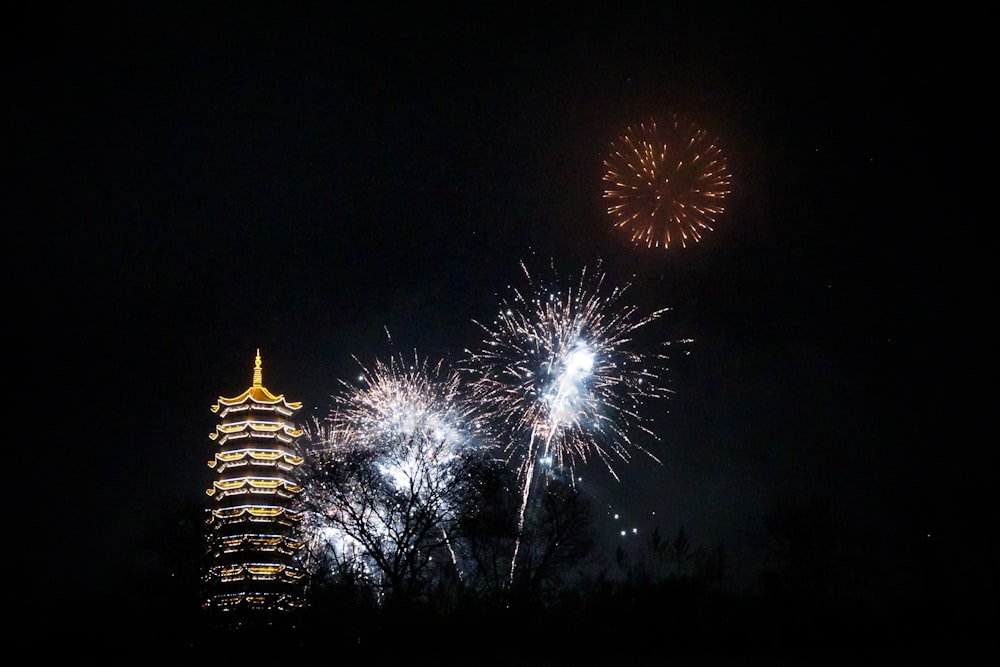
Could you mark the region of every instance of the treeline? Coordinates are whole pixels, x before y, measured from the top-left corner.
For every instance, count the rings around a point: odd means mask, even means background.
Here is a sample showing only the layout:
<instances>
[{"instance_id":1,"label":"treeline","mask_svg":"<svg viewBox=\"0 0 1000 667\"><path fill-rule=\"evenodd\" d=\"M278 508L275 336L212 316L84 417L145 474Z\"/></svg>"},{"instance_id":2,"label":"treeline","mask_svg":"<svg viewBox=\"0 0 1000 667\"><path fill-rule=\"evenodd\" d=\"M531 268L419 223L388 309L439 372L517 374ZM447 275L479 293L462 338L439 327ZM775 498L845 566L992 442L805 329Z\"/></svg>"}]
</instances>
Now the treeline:
<instances>
[{"instance_id":1,"label":"treeline","mask_svg":"<svg viewBox=\"0 0 1000 667\"><path fill-rule=\"evenodd\" d=\"M700 545L682 528L669 535L658 530L605 555L592 539L593 509L580 495L556 486L542 494L521 531L516 568L510 570L510 525L499 531L488 512L477 511L462 535L468 538L459 571L453 561L429 565L404 586L374 587L372 578L348 575L334 560L315 568L307 590L308 606L300 612L273 617L249 615L240 629L224 629L201 611L201 515L196 509L151 531L150 549L158 549L168 568L95 599L68 601L52 626L82 649L139 657L159 652L232 657L234 649L251 657L323 655L378 664L575 665L741 664L860 664L937 656L960 658L989 645L991 629L966 590L956 590L941 560L884 548L875 535L827 499L788 499L775 503L761 522L761 529L740 545ZM753 577L747 585L734 586L730 576L734 557L743 559L754 553ZM984 596L995 590L995 580L982 582Z\"/></svg>"}]
</instances>

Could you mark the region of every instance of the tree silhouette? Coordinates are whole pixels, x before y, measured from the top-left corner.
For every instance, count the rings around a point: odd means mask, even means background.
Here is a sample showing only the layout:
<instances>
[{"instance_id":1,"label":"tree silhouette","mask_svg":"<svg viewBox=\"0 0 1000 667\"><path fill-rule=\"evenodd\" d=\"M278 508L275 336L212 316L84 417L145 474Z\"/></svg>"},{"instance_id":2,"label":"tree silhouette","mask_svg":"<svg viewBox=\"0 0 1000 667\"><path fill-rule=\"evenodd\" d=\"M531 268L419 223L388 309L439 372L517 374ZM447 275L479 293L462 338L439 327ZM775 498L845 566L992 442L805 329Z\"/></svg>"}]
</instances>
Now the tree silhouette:
<instances>
[{"instance_id":1,"label":"tree silhouette","mask_svg":"<svg viewBox=\"0 0 1000 667\"><path fill-rule=\"evenodd\" d=\"M764 517L761 545L765 555L762 573L771 593L810 599L816 601L853 597L860 594L865 585L862 563L867 559L870 563L874 555L872 545L864 540L860 528L848 513L823 495L802 498L782 497L776 499Z\"/></svg>"},{"instance_id":2,"label":"tree silhouette","mask_svg":"<svg viewBox=\"0 0 1000 667\"><path fill-rule=\"evenodd\" d=\"M323 578L335 577L344 583L369 586L380 604L406 605L426 594L435 579L460 567L454 552L459 509L466 495L463 478L456 467L442 466L436 459L436 444L425 438L415 435L397 447L340 450L313 454L305 502L313 535L314 565L324 567Z\"/></svg>"}]
</instances>

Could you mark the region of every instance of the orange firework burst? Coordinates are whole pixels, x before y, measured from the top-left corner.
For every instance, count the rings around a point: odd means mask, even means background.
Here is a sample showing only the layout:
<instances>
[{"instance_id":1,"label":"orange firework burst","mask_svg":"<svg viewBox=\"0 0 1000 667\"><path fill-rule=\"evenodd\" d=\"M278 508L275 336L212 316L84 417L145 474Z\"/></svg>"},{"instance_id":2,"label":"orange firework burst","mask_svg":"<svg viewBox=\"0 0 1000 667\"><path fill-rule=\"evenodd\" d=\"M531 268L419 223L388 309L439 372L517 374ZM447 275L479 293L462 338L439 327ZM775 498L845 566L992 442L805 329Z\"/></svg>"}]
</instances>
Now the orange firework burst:
<instances>
[{"instance_id":1,"label":"orange firework burst","mask_svg":"<svg viewBox=\"0 0 1000 667\"><path fill-rule=\"evenodd\" d=\"M712 225L724 211L724 201L729 194L730 174L725 157L716 140L703 129L672 114L666 122L660 124L654 119L631 126L613 144L604 165L605 199L608 204L608 213L616 226L630 233L632 243L653 248L679 244L683 247L700 240L703 231L712 231Z\"/></svg>"}]
</instances>

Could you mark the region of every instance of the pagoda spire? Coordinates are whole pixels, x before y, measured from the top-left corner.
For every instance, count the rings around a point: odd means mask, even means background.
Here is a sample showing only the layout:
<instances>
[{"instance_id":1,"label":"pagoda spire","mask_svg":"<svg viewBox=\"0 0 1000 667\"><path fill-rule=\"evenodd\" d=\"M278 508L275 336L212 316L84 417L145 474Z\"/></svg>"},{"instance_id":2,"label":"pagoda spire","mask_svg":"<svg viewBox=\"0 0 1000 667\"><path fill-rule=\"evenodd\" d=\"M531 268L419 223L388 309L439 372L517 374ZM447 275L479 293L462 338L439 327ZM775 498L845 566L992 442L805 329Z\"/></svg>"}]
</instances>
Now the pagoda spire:
<instances>
[{"instance_id":1,"label":"pagoda spire","mask_svg":"<svg viewBox=\"0 0 1000 667\"><path fill-rule=\"evenodd\" d=\"M262 387L262 364L260 352L258 347L256 354L255 365L253 375L253 387Z\"/></svg>"}]
</instances>

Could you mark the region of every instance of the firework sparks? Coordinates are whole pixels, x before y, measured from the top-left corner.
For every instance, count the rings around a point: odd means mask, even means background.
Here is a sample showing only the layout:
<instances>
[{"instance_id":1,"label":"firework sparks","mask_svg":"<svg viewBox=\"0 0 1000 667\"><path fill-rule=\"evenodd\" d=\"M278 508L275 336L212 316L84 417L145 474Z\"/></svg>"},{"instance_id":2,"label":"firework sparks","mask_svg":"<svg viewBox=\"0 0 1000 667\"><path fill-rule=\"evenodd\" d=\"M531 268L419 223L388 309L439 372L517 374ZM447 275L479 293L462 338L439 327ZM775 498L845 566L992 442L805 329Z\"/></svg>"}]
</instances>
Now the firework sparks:
<instances>
[{"instance_id":1,"label":"firework sparks","mask_svg":"<svg viewBox=\"0 0 1000 667\"><path fill-rule=\"evenodd\" d=\"M331 415L331 431L339 436L334 439L343 446L394 451L405 450L416 439L431 444L430 451L424 453L443 466L460 452L470 441L475 425L474 411L461 393L461 379L458 374L444 371L441 361L435 365L415 357L411 364L396 356L388 362L377 360L372 368L361 367L360 385L341 381L342 391L334 397L334 406Z\"/></svg>"},{"instance_id":2,"label":"firework sparks","mask_svg":"<svg viewBox=\"0 0 1000 667\"><path fill-rule=\"evenodd\" d=\"M576 462L585 463L594 458L600 460L617 480L613 463L630 460L633 448L659 460L633 441L631 433L638 429L656 438L640 411L645 400L663 397L670 393L661 380L663 354L644 354L631 348L636 331L658 319L668 308L642 316L636 307L622 304L628 286L605 289L603 272L583 270L578 283L564 292L534 282L523 262L521 266L530 288L527 294L514 288L512 298L503 302L499 313L491 325L476 322L486 334L479 350L466 350L468 370L473 374L472 393L479 406L509 432L508 460L519 454L518 471L523 485L518 529L523 528L524 517L537 465L574 468Z\"/></svg>"},{"instance_id":3,"label":"firework sparks","mask_svg":"<svg viewBox=\"0 0 1000 667\"><path fill-rule=\"evenodd\" d=\"M476 418L462 392L459 374L444 371L442 363L433 365L414 356L412 363L395 356L388 362L379 360L370 368L363 367L358 383L340 381L341 390L334 398L329 418L317 428L314 441L333 463L359 456L367 463L355 472L330 484L317 483L316 514L317 533L328 536L327 543L337 552L339 544L348 545L353 552L360 552L368 570L413 559L385 558L386 553L430 555L436 548L447 548L453 563L458 566L448 535L453 516L452 497L461 492L456 479L459 461L476 441ZM427 535L435 532L442 537L440 543L428 542ZM421 517L421 530L416 530L413 515Z\"/></svg>"},{"instance_id":4,"label":"firework sparks","mask_svg":"<svg viewBox=\"0 0 1000 667\"><path fill-rule=\"evenodd\" d=\"M730 193L730 174L725 157L716 140L705 130L683 121L674 113L666 122L659 123L654 119L629 127L623 135L614 142L604 163L606 171L603 178L606 188L603 195L608 204L607 212L616 226L630 233L632 244L653 248L679 244L683 247L700 240L703 231L712 231L712 225L724 212L724 201Z\"/></svg>"}]
</instances>

